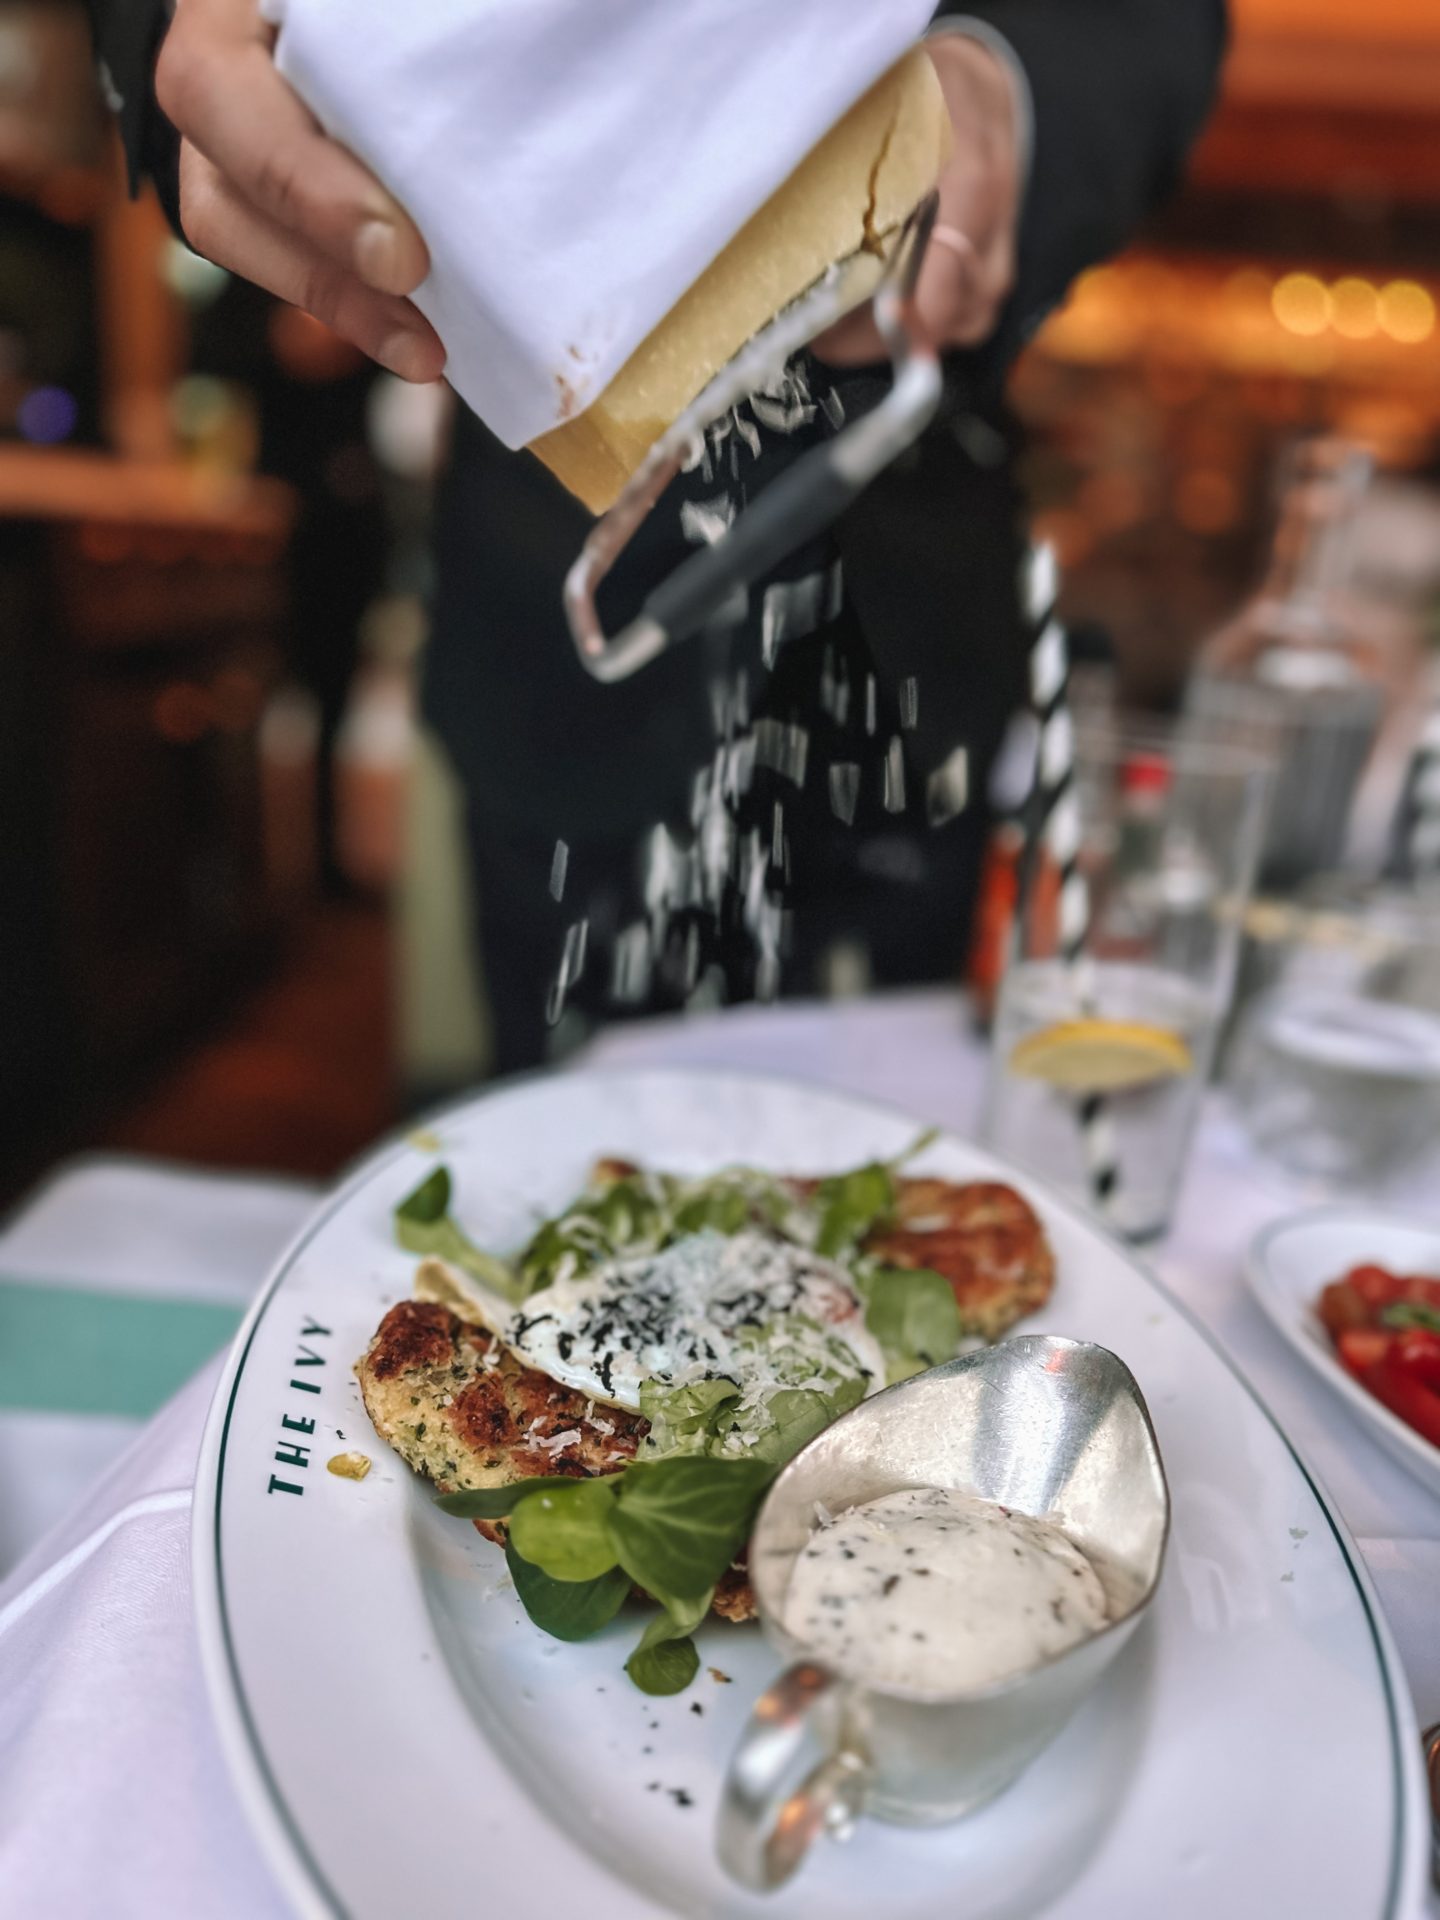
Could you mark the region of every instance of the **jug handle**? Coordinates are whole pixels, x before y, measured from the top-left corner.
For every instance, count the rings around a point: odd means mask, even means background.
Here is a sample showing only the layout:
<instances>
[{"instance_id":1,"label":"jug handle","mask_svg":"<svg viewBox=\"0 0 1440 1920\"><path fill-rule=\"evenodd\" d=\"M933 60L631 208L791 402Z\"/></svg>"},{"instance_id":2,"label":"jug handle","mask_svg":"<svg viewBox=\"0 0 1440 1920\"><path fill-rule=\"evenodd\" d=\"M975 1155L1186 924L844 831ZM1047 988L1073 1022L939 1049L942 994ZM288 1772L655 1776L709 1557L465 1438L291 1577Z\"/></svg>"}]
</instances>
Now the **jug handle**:
<instances>
[{"instance_id":1,"label":"jug handle","mask_svg":"<svg viewBox=\"0 0 1440 1920\"><path fill-rule=\"evenodd\" d=\"M757 1701L727 1771L718 1822L717 1847L722 1865L734 1880L754 1891L769 1891L789 1881L822 1831L846 1838L862 1807L869 1778L869 1760L844 1740L802 1774L806 1746L817 1743L811 1715L826 1694L842 1683L828 1669L809 1661L794 1664Z\"/></svg>"}]
</instances>

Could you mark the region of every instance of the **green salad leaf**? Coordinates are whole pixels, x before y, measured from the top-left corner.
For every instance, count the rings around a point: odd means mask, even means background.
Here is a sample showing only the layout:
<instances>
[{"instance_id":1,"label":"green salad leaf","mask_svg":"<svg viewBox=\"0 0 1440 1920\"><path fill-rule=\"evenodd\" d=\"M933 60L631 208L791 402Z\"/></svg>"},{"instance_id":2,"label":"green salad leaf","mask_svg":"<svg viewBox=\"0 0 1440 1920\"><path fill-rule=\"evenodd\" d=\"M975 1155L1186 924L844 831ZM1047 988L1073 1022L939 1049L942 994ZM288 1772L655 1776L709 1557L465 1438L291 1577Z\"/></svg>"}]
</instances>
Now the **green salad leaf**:
<instances>
[{"instance_id":1,"label":"green salad leaf","mask_svg":"<svg viewBox=\"0 0 1440 1920\"><path fill-rule=\"evenodd\" d=\"M707 1615L714 1594L712 1589L686 1603L672 1601L650 1622L626 1664L626 1671L640 1691L653 1695L669 1695L683 1691L697 1675L700 1656L690 1636Z\"/></svg>"},{"instance_id":2,"label":"green salad leaf","mask_svg":"<svg viewBox=\"0 0 1440 1920\"><path fill-rule=\"evenodd\" d=\"M852 1279L864 1302L866 1326L883 1349L887 1364L887 1380L891 1385L955 1355L963 1328L953 1288L943 1276L927 1269L886 1268L860 1261L852 1271Z\"/></svg>"},{"instance_id":3,"label":"green salad leaf","mask_svg":"<svg viewBox=\"0 0 1440 1920\"><path fill-rule=\"evenodd\" d=\"M898 1154L888 1161L871 1163L819 1182L815 1198L819 1217L815 1241L816 1251L827 1257L841 1259L854 1251L869 1232L886 1222L894 1211L897 1197L895 1178L901 1167L931 1144L940 1131L934 1127L924 1130Z\"/></svg>"},{"instance_id":4,"label":"green salad leaf","mask_svg":"<svg viewBox=\"0 0 1440 1920\"><path fill-rule=\"evenodd\" d=\"M396 1222L401 1224L432 1225L444 1218L448 1211L452 1189L451 1177L446 1167L440 1164L395 1209Z\"/></svg>"},{"instance_id":5,"label":"green salad leaf","mask_svg":"<svg viewBox=\"0 0 1440 1920\"><path fill-rule=\"evenodd\" d=\"M1440 1310L1424 1302L1394 1302L1381 1310L1379 1317L1382 1325L1395 1330L1417 1329L1440 1333Z\"/></svg>"},{"instance_id":6,"label":"green salad leaf","mask_svg":"<svg viewBox=\"0 0 1440 1920\"><path fill-rule=\"evenodd\" d=\"M652 1646L639 1645L624 1666L625 1670L640 1691L653 1696L667 1696L682 1692L694 1680L699 1667L699 1655L693 1639L687 1636L675 1638L668 1635ZM669 1616L658 1615L658 1624L668 1625Z\"/></svg>"},{"instance_id":7,"label":"green salad leaf","mask_svg":"<svg viewBox=\"0 0 1440 1920\"><path fill-rule=\"evenodd\" d=\"M727 1184L717 1181L701 1184L696 1190L680 1198L674 1208L672 1222L675 1238L710 1230L728 1236L740 1232L754 1221L751 1199L742 1184Z\"/></svg>"},{"instance_id":8,"label":"green salad leaf","mask_svg":"<svg viewBox=\"0 0 1440 1920\"><path fill-rule=\"evenodd\" d=\"M512 1541L506 1544L507 1565L517 1593L531 1621L554 1637L572 1643L591 1637L614 1618L630 1591L630 1578L618 1567L589 1580L576 1582L555 1580L518 1554Z\"/></svg>"},{"instance_id":9,"label":"green salad leaf","mask_svg":"<svg viewBox=\"0 0 1440 1920\"><path fill-rule=\"evenodd\" d=\"M453 1184L448 1169L441 1164L394 1209L395 1234L399 1245L408 1251L445 1260L504 1298L515 1302L524 1297L520 1279L507 1263L477 1247L456 1223L449 1212Z\"/></svg>"},{"instance_id":10,"label":"green salad leaf","mask_svg":"<svg viewBox=\"0 0 1440 1920\"><path fill-rule=\"evenodd\" d=\"M628 1468L608 1525L622 1566L641 1587L656 1595L694 1600L718 1582L746 1540L758 1504L776 1471L769 1463L747 1459L724 1460L682 1455L651 1464L637 1463Z\"/></svg>"},{"instance_id":11,"label":"green salad leaf","mask_svg":"<svg viewBox=\"0 0 1440 1920\"><path fill-rule=\"evenodd\" d=\"M896 1193L893 1175L887 1166L876 1163L821 1181L817 1191L819 1222L815 1244L817 1252L829 1258L840 1258L853 1250L868 1232L894 1210Z\"/></svg>"},{"instance_id":12,"label":"green salad leaf","mask_svg":"<svg viewBox=\"0 0 1440 1920\"><path fill-rule=\"evenodd\" d=\"M491 1488L465 1490L436 1497L435 1503L443 1512L458 1518L494 1520L508 1517L523 1500L545 1489L570 1487L576 1484L573 1476L540 1475Z\"/></svg>"},{"instance_id":13,"label":"green salad leaf","mask_svg":"<svg viewBox=\"0 0 1440 1920\"><path fill-rule=\"evenodd\" d=\"M660 1175L636 1174L585 1192L565 1213L543 1224L520 1255L517 1266L526 1294L544 1289L559 1278L582 1274L598 1263L618 1256L656 1251L673 1237L666 1182Z\"/></svg>"},{"instance_id":14,"label":"green salad leaf","mask_svg":"<svg viewBox=\"0 0 1440 1920\"><path fill-rule=\"evenodd\" d=\"M509 1538L518 1555L556 1581L578 1583L596 1579L618 1565L618 1556L608 1524L617 1499L616 1476L571 1481L568 1486L543 1490L518 1505L510 1521Z\"/></svg>"}]
</instances>

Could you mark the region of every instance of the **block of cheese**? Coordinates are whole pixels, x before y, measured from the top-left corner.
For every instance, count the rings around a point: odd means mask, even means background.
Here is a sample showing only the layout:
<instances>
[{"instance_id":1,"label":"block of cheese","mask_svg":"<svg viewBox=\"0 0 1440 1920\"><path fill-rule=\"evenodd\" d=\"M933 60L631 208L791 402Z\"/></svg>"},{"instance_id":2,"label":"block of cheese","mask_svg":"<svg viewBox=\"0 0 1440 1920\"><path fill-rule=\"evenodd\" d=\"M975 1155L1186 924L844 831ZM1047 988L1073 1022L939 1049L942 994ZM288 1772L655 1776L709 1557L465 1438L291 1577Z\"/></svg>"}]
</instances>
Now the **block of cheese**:
<instances>
[{"instance_id":1,"label":"block of cheese","mask_svg":"<svg viewBox=\"0 0 1440 1920\"><path fill-rule=\"evenodd\" d=\"M644 340L587 410L531 442L531 449L585 505L598 514L612 504L651 444L754 334L833 266L843 265L850 305L867 297L878 280L886 249L907 216L934 183L949 149L949 125L943 96L929 57L918 47L890 69L821 140Z\"/></svg>"}]
</instances>

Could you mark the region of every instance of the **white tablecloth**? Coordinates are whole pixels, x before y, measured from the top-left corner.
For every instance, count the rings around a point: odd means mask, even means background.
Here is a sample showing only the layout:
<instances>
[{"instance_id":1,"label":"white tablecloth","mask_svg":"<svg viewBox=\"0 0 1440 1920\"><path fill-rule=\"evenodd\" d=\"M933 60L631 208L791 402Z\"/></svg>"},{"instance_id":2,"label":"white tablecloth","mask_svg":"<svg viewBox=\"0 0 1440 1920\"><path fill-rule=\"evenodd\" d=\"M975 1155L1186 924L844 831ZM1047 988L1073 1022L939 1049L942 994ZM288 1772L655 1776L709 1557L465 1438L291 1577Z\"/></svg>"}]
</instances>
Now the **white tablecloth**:
<instances>
[{"instance_id":1,"label":"white tablecloth","mask_svg":"<svg viewBox=\"0 0 1440 1920\"><path fill-rule=\"evenodd\" d=\"M225 1779L201 1685L190 1614L188 1530L194 1459L219 1360L213 1361L144 1428L86 1426L88 1415L51 1409L43 1435L53 1448L68 1430L72 1458L39 1463L49 1504L58 1505L67 1475L90 1474L129 1431L134 1437L72 1511L32 1547L0 1587L0 1912L82 1920L94 1915L260 1920L284 1910ZM1208 1110L1172 1236L1151 1256L1162 1276L1221 1339L1333 1495L1365 1554L1401 1648L1422 1724L1440 1719L1440 1503L1395 1465L1271 1331L1243 1290L1239 1257L1259 1224L1324 1196L1256 1166L1217 1101ZM130 1294L230 1301L256 1285L310 1200L292 1184L200 1180L181 1171L111 1163L63 1176L0 1235L0 1336L7 1275ZM818 1080L877 1097L966 1132L973 1129L983 1057L953 996L925 993L824 1007L796 1006L615 1030L592 1051L595 1064L714 1063ZM0 1470L7 1493L26 1476L23 1432L0 1407ZM1419 1177L1386 1199L1440 1223L1440 1187Z\"/></svg>"}]
</instances>

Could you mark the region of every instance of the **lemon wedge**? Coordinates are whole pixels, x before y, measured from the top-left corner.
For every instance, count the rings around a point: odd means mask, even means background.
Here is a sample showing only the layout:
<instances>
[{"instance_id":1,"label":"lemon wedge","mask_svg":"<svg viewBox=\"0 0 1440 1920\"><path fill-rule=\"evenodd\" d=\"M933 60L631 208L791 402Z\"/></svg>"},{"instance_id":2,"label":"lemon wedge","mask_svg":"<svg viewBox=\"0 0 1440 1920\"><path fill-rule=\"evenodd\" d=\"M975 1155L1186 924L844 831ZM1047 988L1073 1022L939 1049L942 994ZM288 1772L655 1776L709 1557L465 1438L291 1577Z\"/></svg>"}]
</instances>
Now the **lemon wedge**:
<instances>
[{"instance_id":1,"label":"lemon wedge","mask_svg":"<svg viewBox=\"0 0 1440 1920\"><path fill-rule=\"evenodd\" d=\"M1152 1025L1097 1018L1089 1018L1053 1024L1023 1037L1013 1048L1008 1065L1016 1074L1041 1080L1058 1089L1078 1093L1111 1093L1133 1089L1161 1079L1181 1076L1194 1070L1194 1060L1187 1042L1173 1031Z\"/></svg>"}]
</instances>

